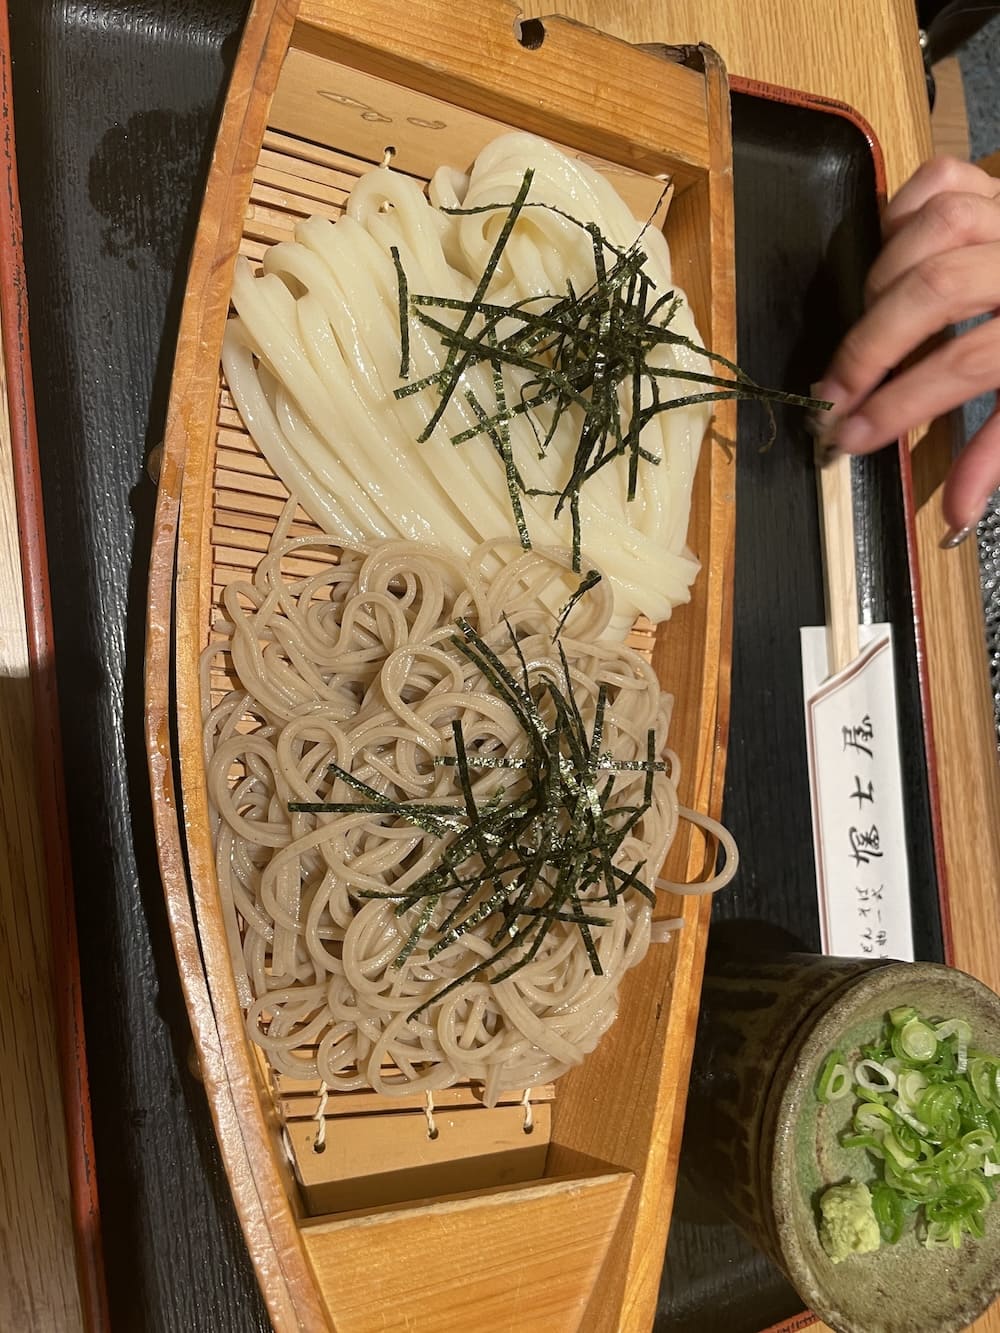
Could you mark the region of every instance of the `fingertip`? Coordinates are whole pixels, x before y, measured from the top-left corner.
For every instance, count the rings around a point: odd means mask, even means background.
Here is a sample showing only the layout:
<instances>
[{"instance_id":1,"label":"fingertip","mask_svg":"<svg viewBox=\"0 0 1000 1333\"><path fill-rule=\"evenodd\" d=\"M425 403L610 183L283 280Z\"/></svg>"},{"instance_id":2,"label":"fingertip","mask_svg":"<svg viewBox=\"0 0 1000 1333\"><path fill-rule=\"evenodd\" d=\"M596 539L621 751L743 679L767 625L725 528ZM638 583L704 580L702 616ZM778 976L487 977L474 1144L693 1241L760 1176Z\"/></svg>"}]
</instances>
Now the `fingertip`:
<instances>
[{"instance_id":1,"label":"fingertip","mask_svg":"<svg viewBox=\"0 0 1000 1333\"><path fill-rule=\"evenodd\" d=\"M943 550L953 549L963 544L975 529L976 524L968 524L960 528L950 527L940 541L939 546Z\"/></svg>"},{"instance_id":2,"label":"fingertip","mask_svg":"<svg viewBox=\"0 0 1000 1333\"><path fill-rule=\"evenodd\" d=\"M831 405L827 410L830 419L835 418L842 407L849 399L849 393L845 386L832 376L827 375L812 385L810 392L812 397L818 401L827 402Z\"/></svg>"},{"instance_id":3,"label":"fingertip","mask_svg":"<svg viewBox=\"0 0 1000 1333\"><path fill-rule=\"evenodd\" d=\"M956 544L958 533L975 528L985 512L993 493L1000 484L1000 410L998 408L971 439L956 459L947 478L942 495L942 513Z\"/></svg>"},{"instance_id":4,"label":"fingertip","mask_svg":"<svg viewBox=\"0 0 1000 1333\"><path fill-rule=\"evenodd\" d=\"M942 547L949 548L959 545L978 525L986 510L988 499L970 502L959 490L957 498L954 493L955 488L950 486L950 477L942 495L942 515L948 527L945 536L940 543Z\"/></svg>"},{"instance_id":5,"label":"fingertip","mask_svg":"<svg viewBox=\"0 0 1000 1333\"><path fill-rule=\"evenodd\" d=\"M883 210L881 221L883 238L887 240L897 233L921 207L942 192L968 192L992 198L996 193L996 182L983 170L970 162L948 155L939 155L926 162L905 182Z\"/></svg>"},{"instance_id":6,"label":"fingertip","mask_svg":"<svg viewBox=\"0 0 1000 1333\"><path fill-rule=\"evenodd\" d=\"M847 418L837 424L832 437L833 441L842 452L850 454L865 453L884 442L879 438L871 422L863 416L855 415Z\"/></svg>"}]
</instances>

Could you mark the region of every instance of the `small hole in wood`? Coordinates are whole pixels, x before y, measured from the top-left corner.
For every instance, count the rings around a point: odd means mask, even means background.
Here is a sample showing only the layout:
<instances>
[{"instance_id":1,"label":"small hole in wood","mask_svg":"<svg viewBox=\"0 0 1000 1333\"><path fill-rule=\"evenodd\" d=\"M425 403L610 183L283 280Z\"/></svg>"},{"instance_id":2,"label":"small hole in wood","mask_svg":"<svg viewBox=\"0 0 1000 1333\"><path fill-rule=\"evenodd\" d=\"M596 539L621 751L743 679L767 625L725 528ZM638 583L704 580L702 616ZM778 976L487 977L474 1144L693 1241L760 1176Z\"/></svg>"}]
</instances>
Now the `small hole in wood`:
<instances>
[{"instance_id":1,"label":"small hole in wood","mask_svg":"<svg viewBox=\"0 0 1000 1333\"><path fill-rule=\"evenodd\" d=\"M325 1153L326 1149L326 1142L314 1142L313 1147L313 1152L318 1155Z\"/></svg>"},{"instance_id":2,"label":"small hole in wood","mask_svg":"<svg viewBox=\"0 0 1000 1333\"><path fill-rule=\"evenodd\" d=\"M163 444L162 441L153 446L148 455L146 461L146 472L150 479L154 484L158 483L161 470L163 453ZM200 1079L200 1073L195 1075Z\"/></svg>"},{"instance_id":3,"label":"small hole in wood","mask_svg":"<svg viewBox=\"0 0 1000 1333\"><path fill-rule=\"evenodd\" d=\"M439 1130L435 1127L428 1129L427 1135L428 1139L432 1141L436 1140L439 1136Z\"/></svg>"},{"instance_id":4,"label":"small hole in wood","mask_svg":"<svg viewBox=\"0 0 1000 1333\"><path fill-rule=\"evenodd\" d=\"M542 45L546 36L544 24L540 19L533 18L531 19L520 19L515 22L515 33L518 41L526 50L538 50Z\"/></svg>"},{"instance_id":5,"label":"small hole in wood","mask_svg":"<svg viewBox=\"0 0 1000 1333\"><path fill-rule=\"evenodd\" d=\"M523 1133L526 1135L532 1135L534 1131L534 1125L526 1123L523 1127Z\"/></svg>"}]
</instances>

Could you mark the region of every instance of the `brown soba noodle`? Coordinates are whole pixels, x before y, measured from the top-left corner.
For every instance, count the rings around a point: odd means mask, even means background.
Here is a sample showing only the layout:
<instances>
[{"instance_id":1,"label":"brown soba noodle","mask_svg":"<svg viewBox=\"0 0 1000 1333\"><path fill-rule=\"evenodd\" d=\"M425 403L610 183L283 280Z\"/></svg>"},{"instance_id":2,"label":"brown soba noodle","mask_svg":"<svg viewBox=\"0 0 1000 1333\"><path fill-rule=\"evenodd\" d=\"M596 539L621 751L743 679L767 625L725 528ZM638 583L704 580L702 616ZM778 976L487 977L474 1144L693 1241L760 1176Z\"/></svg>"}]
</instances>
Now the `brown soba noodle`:
<instances>
[{"instance_id":1,"label":"brown soba noodle","mask_svg":"<svg viewBox=\"0 0 1000 1333\"><path fill-rule=\"evenodd\" d=\"M622 893L611 903L600 884L579 887L600 968L598 973L573 919L554 919L534 957L512 971L510 954L493 962L498 915L487 875L471 907L482 907L483 920L449 943L440 934L458 890L444 889L430 905L399 908L407 889L435 868L455 834L431 830L391 812L291 810L291 804L365 804L359 782L396 806L467 809L455 753L455 721L475 765L465 773L479 809L517 796L529 741L514 711L455 642L456 622L464 618L513 675L532 682L531 695L547 724L554 707L542 681L568 683L587 734L593 731L602 684L608 698L600 747L613 781L608 810L641 803L650 732L664 767L653 776L651 801L615 853L615 864L626 873L643 863L650 883L678 826L677 760L665 749L671 704L645 659L601 635L614 609L606 580L573 605L557 641L545 589L566 582L569 552L521 549L509 540L484 543L467 560L437 547L398 540L336 548L325 535L294 535L290 504L252 581L232 581L224 593L224 619L204 660L205 756L216 833L217 871L240 995L249 1030L277 1071L343 1091L367 1087L388 1095L439 1089L465 1079L483 1084L485 1099L552 1080L583 1059L614 1020L621 977L644 956L651 939L651 907L639 892ZM731 839L712 824L727 849L727 873L703 888L717 888L736 866ZM221 666L231 687L212 703L211 687ZM442 995L447 986L472 971L473 977Z\"/></svg>"}]
</instances>

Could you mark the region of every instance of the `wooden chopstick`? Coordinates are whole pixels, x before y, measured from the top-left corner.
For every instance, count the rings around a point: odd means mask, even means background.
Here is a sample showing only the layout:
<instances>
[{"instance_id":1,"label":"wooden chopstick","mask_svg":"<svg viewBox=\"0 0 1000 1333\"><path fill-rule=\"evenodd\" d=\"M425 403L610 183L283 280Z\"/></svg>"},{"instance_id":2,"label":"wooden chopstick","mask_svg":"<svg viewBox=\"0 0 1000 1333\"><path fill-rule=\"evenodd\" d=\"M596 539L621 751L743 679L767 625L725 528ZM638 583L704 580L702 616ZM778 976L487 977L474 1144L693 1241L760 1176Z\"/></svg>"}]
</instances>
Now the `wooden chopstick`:
<instances>
[{"instance_id":1,"label":"wooden chopstick","mask_svg":"<svg viewBox=\"0 0 1000 1333\"><path fill-rule=\"evenodd\" d=\"M851 458L846 455L838 455L825 463L817 463L817 480L828 638L828 662L830 675L840 671L858 656L857 580L851 478Z\"/></svg>"}]
</instances>

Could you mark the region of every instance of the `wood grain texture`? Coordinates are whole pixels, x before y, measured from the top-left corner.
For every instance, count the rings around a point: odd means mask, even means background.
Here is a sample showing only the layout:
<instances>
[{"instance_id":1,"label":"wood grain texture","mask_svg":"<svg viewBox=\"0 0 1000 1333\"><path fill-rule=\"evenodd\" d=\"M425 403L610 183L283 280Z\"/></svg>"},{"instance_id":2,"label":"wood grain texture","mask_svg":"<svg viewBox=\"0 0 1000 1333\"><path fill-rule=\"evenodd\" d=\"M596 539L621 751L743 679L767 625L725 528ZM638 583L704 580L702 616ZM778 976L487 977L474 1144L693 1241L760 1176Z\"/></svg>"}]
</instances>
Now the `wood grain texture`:
<instances>
[{"instance_id":1,"label":"wood grain texture","mask_svg":"<svg viewBox=\"0 0 1000 1333\"><path fill-rule=\"evenodd\" d=\"M430 1139L424 1115L387 1112L382 1098L380 1112L339 1118L327 1128L324 1153L314 1153L316 1122L291 1121L287 1129L303 1197L310 1215L325 1215L368 1212L390 1205L442 1197L471 1190L493 1195L513 1184L535 1183L544 1177L551 1124L551 1107L544 1103L535 1110L532 1135L524 1135L524 1110L518 1105L476 1110L434 1110L437 1138ZM337 1279L334 1273L327 1305L337 1311ZM335 1271L341 1260L329 1262Z\"/></svg>"},{"instance_id":2,"label":"wood grain texture","mask_svg":"<svg viewBox=\"0 0 1000 1333\"><path fill-rule=\"evenodd\" d=\"M673 144L674 176L682 187L707 166L711 151L702 80L695 71L675 68L668 98L650 98L648 57L623 44L612 43L598 32L557 18L550 20L547 41L535 52L527 51L515 38L519 6L511 0L471 0L461 6L443 7L434 0L410 0L403 16L397 7L343 6L331 24L331 0L301 0L295 44L312 53L350 65L424 94L441 95L473 112L541 134L560 143L653 175L664 144ZM630 114L641 107L641 118Z\"/></svg>"},{"instance_id":3,"label":"wood grain texture","mask_svg":"<svg viewBox=\"0 0 1000 1333\"><path fill-rule=\"evenodd\" d=\"M546 1182L520 1190L435 1203L429 1206L305 1228L305 1243L323 1288L330 1293L338 1333L409 1333L465 1333L472 1326L486 1330L516 1329L520 1333L578 1333L589 1299L602 1275L602 1262L618 1227L623 1205L633 1183L631 1175L621 1173L584 1179Z\"/></svg>"},{"instance_id":4,"label":"wood grain texture","mask_svg":"<svg viewBox=\"0 0 1000 1333\"><path fill-rule=\"evenodd\" d=\"M858 656L858 596L851 480L851 459L846 456L838 456L817 469L826 602L828 649L828 666L831 673L839 672Z\"/></svg>"},{"instance_id":5,"label":"wood grain texture","mask_svg":"<svg viewBox=\"0 0 1000 1333\"><path fill-rule=\"evenodd\" d=\"M226 1106L235 1109L240 1124L218 1123L257 1166L257 1188L270 1199L267 1234L246 1228L252 1251L296 1253L295 1198L281 1200L281 1146L265 1089L256 1089L215 884L201 745L201 704L197 662L208 639L217 589L261 554L280 494L231 417L231 405L218 383L217 356L236 248L251 254L283 233L315 189L316 149L289 148L288 131L313 132L303 85L320 96L315 60L323 56L335 86L344 60L426 87L427 63L406 55L452 17L448 7L423 4L409 21L393 18L397 53L389 63L369 46L383 15L378 5L357 2L348 7L316 6L291 32L296 52L275 84L277 41L259 57L263 4L253 14L218 142L181 329L166 440L151 594L148 731L169 908L187 932L188 901L172 821L164 660L173 566L170 538L180 501L175 588L178 740L184 786L185 836L213 1026L194 1018L203 1065L223 1052ZM670 174L677 189L666 226L677 269L708 343L728 355L734 340L731 179L727 91L723 70L709 56L704 74L593 37L572 25L549 25L541 56L519 48L503 5L479 4L474 12L482 48L451 45L434 57L435 84L462 101L451 107L457 120L470 100L476 115L503 112L497 131L509 126L545 128L567 145L592 150L593 79L613 78L618 96L614 114L599 108L597 146L610 146L619 165ZM556 1102L547 1174L568 1174L589 1158L623 1165L638 1178L602 1272L601 1297L587 1313L587 1328L616 1328L621 1305L643 1324L652 1318L673 1188L708 914L707 901L664 905L667 915L683 910L687 924L676 947L654 951L623 997L620 1020L601 1048L601 1057L565 1079ZM719 813L728 705L733 520L731 458L717 445L707 451L695 485L691 532L706 567L689 603L657 638L652 654L663 681L683 698L670 741L683 758L686 804ZM699 878L713 854L696 834L677 838L672 875ZM339 1285L349 1280L341 1248L323 1261L333 1310L339 1315ZM319 149L323 202L337 208L336 153ZM662 113L646 124L647 108L689 108L697 119L684 133ZM735 422L731 404L723 404L715 419L718 435L732 440ZM392 128L400 163L407 158L408 121ZM270 129L265 139L263 118L274 87ZM266 1264L259 1269L265 1292L274 1273ZM614 1070L634 1067L636 1076L623 1081ZM510 80L511 52L522 73ZM330 146L357 153L355 141ZM571 87L563 76L570 65L577 75Z\"/></svg>"},{"instance_id":6,"label":"wood grain texture","mask_svg":"<svg viewBox=\"0 0 1000 1333\"><path fill-rule=\"evenodd\" d=\"M75 1267L74 1236L53 997L52 952L44 846L45 834L40 822L35 767L35 726L29 650L25 620L6 380L0 369L0 1328L73 1333L84 1325Z\"/></svg>"},{"instance_id":7,"label":"wood grain texture","mask_svg":"<svg viewBox=\"0 0 1000 1333\"><path fill-rule=\"evenodd\" d=\"M970 155L969 130L961 68L958 58L952 55L935 64L932 71L936 89L936 97L931 119L932 141L935 153L947 154L968 160Z\"/></svg>"}]
</instances>

